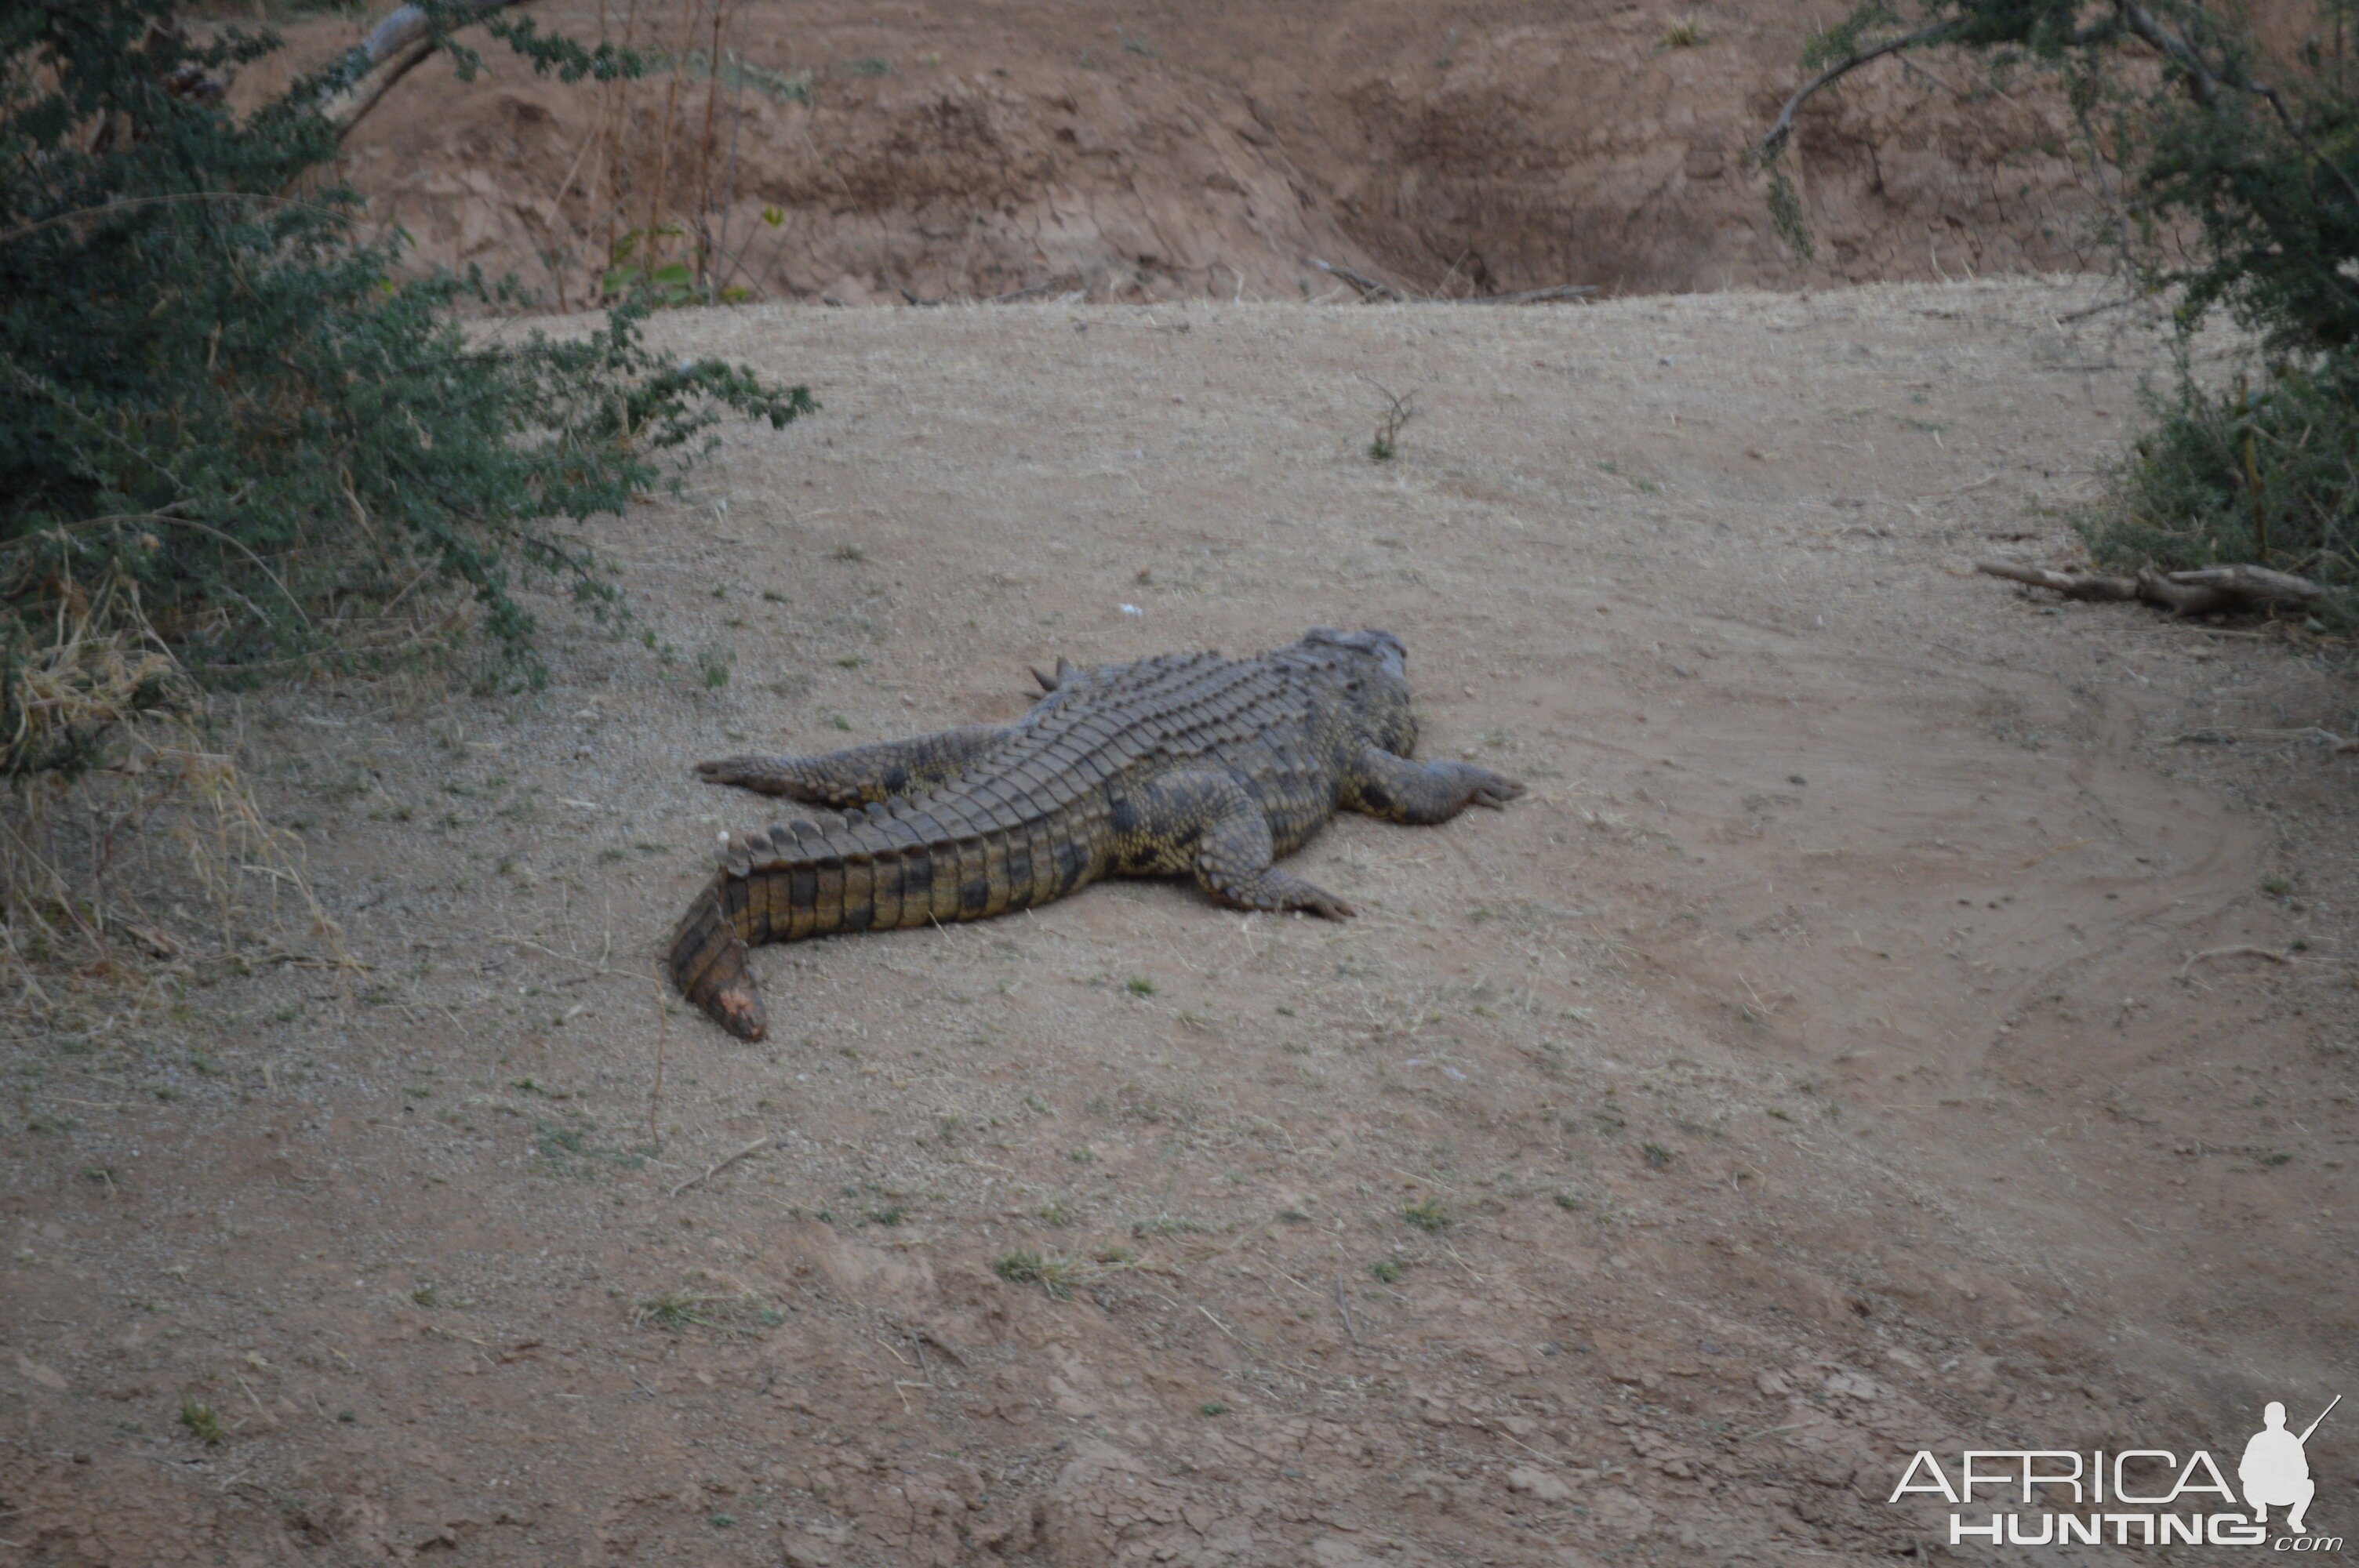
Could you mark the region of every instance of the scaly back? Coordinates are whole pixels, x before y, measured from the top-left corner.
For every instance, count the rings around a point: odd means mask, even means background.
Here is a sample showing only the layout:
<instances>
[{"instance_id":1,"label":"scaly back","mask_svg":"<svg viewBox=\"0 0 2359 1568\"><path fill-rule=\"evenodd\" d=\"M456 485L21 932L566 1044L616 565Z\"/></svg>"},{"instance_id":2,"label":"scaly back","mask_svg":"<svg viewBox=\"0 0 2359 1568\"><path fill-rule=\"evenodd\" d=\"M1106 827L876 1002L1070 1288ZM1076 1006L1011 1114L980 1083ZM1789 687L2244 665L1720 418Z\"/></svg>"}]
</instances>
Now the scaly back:
<instances>
[{"instance_id":1,"label":"scaly back","mask_svg":"<svg viewBox=\"0 0 2359 1568\"><path fill-rule=\"evenodd\" d=\"M1105 870L1098 826L1126 782L1276 733L1302 734L1320 696L1303 671L1270 656L1234 662L1208 653L1163 656L1077 673L1034 708L955 779L929 794L873 805L842 817L821 813L733 843L723 859L731 923L751 942L983 917L1060 897ZM785 872L784 899L763 896Z\"/></svg>"}]
</instances>

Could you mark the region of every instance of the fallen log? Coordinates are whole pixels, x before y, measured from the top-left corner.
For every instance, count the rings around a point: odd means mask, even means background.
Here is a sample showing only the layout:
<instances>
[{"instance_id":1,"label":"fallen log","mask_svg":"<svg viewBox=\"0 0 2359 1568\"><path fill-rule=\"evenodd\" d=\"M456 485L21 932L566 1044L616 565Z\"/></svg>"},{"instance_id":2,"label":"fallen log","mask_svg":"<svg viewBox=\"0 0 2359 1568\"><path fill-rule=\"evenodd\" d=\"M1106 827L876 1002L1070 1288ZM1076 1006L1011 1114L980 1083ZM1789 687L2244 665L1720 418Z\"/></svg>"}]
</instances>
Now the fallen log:
<instances>
[{"instance_id":1,"label":"fallen log","mask_svg":"<svg viewBox=\"0 0 2359 1568\"><path fill-rule=\"evenodd\" d=\"M2163 573L2147 568L2132 577L2090 572L2070 572L1998 558L1985 558L1974 562L1978 572L2054 592L2062 597L2091 601L2140 601L2158 605L2180 619L2215 612L2249 612L2276 607L2306 608L2325 596L2326 588L2305 579L2259 566L2242 564Z\"/></svg>"},{"instance_id":2,"label":"fallen log","mask_svg":"<svg viewBox=\"0 0 2359 1568\"><path fill-rule=\"evenodd\" d=\"M1978 572L2048 589L2068 598L2094 600L2128 600L2139 598L2138 579L2088 573L2072 573L1995 558L1984 558L1974 563Z\"/></svg>"}]
</instances>

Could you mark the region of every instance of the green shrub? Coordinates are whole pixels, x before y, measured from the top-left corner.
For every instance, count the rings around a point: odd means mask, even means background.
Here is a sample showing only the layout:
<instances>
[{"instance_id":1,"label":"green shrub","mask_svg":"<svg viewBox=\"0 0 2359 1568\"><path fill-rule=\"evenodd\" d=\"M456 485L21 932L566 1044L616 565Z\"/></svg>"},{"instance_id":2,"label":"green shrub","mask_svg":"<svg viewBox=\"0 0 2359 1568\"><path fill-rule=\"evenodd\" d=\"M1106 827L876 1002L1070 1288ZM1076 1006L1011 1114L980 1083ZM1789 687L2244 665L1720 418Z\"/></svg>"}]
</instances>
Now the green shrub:
<instances>
[{"instance_id":1,"label":"green shrub","mask_svg":"<svg viewBox=\"0 0 2359 1568\"><path fill-rule=\"evenodd\" d=\"M473 276L397 280L397 243L360 239L358 198L326 175L337 135L318 106L350 66L300 78L277 97L241 115L222 104L222 77L276 49L272 36L226 26L201 41L179 27L171 0L87 0L0 12L0 777L87 767L121 716L166 700L179 669L209 680L279 673L358 645L350 629L438 584L472 595L498 660L512 675L537 680L533 618L516 595L526 575L565 585L600 613L617 600L579 525L663 481L666 462L697 455L731 412L783 425L814 408L809 395L715 360L673 362L645 346L643 297L577 334L463 331L452 316L462 303L515 301L514 288ZM512 25L504 34L542 70L611 74L636 68Z\"/></svg>"},{"instance_id":2,"label":"green shrub","mask_svg":"<svg viewBox=\"0 0 2359 1568\"><path fill-rule=\"evenodd\" d=\"M1892 53L1945 46L1962 50L1998 81L2030 70L2049 72L2076 118L2082 156L2114 166L2099 182L2118 196L2097 220L2140 290L2173 299L2182 353L2172 385L2147 399L2155 426L2122 464L2110 495L2082 521L2099 563L2121 571L2248 561L2310 576L2335 591L2322 613L2346 629L2354 624L2359 574L2351 520L2359 482L2359 0L2320 0L2307 10L2305 41L2272 51L2243 9L2185 0L2076 4L2060 0L1862 0L1849 15L1813 36L1800 62L1809 78L1756 150L1770 177L1771 220L1806 256L1810 239L1784 157L1799 105L1847 72ZM2213 312L2223 310L2259 342L2256 372L2222 389L2190 374L2189 339Z\"/></svg>"},{"instance_id":3,"label":"green shrub","mask_svg":"<svg viewBox=\"0 0 2359 1568\"><path fill-rule=\"evenodd\" d=\"M2359 364L2346 352L2279 362L2258 390L2241 378L2224 391L2205 388L2181 365L2167 392L2150 390L2146 398L2155 427L2138 438L2107 497L2081 521L2093 557L2105 567L2130 572L2148 565L2168 570L2230 562L2256 562L2308 577L2333 590L2313 611L2337 632L2359 627L2359 476L2352 463L2359 449Z\"/></svg>"}]
</instances>

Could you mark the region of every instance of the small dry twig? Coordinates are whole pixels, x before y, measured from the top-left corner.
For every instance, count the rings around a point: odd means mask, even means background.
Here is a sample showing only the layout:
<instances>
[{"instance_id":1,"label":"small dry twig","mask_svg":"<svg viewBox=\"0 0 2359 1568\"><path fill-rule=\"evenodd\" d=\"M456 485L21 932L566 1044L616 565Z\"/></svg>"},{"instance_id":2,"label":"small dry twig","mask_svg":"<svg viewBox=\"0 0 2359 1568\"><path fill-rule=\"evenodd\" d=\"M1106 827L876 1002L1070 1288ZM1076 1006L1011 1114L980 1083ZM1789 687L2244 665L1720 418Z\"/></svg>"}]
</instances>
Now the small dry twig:
<instances>
[{"instance_id":1,"label":"small dry twig","mask_svg":"<svg viewBox=\"0 0 2359 1568\"><path fill-rule=\"evenodd\" d=\"M1380 416L1377 430L1367 449L1369 459L1378 462L1389 461L1397 453L1398 434L1418 413L1413 402L1418 388L1404 395L1396 395L1386 387L1370 379L1370 383L1387 401L1388 406Z\"/></svg>"},{"instance_id":2,"label":"small dry twig","mask_svg":"<svg viewBox=\"0 0 2359 1568\"><path fill-rule=\"evenodd\" d=\"M2196 963L2220 957L2244 956L2259 957L2279 965L2292 965L2295 961L2289 955L2256 946L2239 944L2205 950L2190 955L2179 974L2185 976Z\"/></svg>"},{"instance_id":3,"label":"small dry twig","mask_svg":"<svg viewBox=\"0 0 2359 1568\"><path fill-rule=\"evenodd\" d=\"M699 1185L729 1166L771 1145L775 1140L766 1135L713 1163L700 1174L686 1179L670 1189L669 1196L677 1197L689 1189Z\"/></svg>"},{"instance_id":4,"label":"small dry twig","mask_svg":"<svg viewBox=\"0 0 2359 1568\"><path fill-rule=\"evenodd\" d=\"M1353 1345L1357 1348L1362 1344L1347 1302L1343 1276L1339 1271L1334 1281L1335 1297L1346 1333Z\"/></svg>"}]
</instances>

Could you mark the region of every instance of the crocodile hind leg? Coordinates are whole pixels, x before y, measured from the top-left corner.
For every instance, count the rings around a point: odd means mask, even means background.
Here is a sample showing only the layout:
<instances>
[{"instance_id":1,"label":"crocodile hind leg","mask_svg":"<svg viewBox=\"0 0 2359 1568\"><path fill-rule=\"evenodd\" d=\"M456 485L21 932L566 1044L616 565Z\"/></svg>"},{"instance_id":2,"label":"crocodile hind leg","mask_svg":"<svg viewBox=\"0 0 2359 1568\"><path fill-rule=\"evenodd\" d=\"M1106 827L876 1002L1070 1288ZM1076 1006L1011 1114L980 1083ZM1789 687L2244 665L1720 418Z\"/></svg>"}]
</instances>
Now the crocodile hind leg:
<instances>
[{"instance_id":1,"label":"crocodile hind leg","mask_svg":"<svg viewBox=\"0 0 2359 1568\"><path fill-rule=\"evenodd\" d=\"M891 796L918 792L947 783L1007 733L1003 728L973 725L907 740L878 742L810 758L742 755L696 764L704 782L742 787L763 794L787 796L804 803L842 809L882 801Z\"/></svg>"},{"instance_id":2,"label":"crocodile hind leg","mask_svg":"<svg viewBox=\"0 0 2359 1568\"><path fill-rule=\"evenodd\" d=\"M1117 807L1113 819L1118 864L1127 871L1170 874L1190 870L1211 896L1235 908L1271 912L1299 910L1339 920L1355 913L1347 901L1274 866L1274 840L1263 808L1232 775L1207 770L1165 774Z\"/></svg>"},{"instance_id":3,"label":"crocodile hind leg","mask_svg":"<svg viewBox=\"0 0 2359 1568\"><path fill-rule=\"evenodd\" d=\"M1404 824L1429 825L1448 821L1471 804L1496 809L1525 793L1521 783L1473 764L1446 761L1418 762L1397 756L1371 744L1363 746L1345 773L1343 805L1364 813Z\"/></svg>"},{"instance_id":4,"label":"crocodile hind leg","mask_svg":"<svg viewBox=\"0 0 2359 1568\"><path fill-rule=\"evenodd\" d=\"M674 930L669 958L669 977L682 994L734 1035L758 1043L766 1033L766 1012L749 967L747 944L724 903L730 881L725 871L693 902Z\"/></svg>"}]
</instances>

